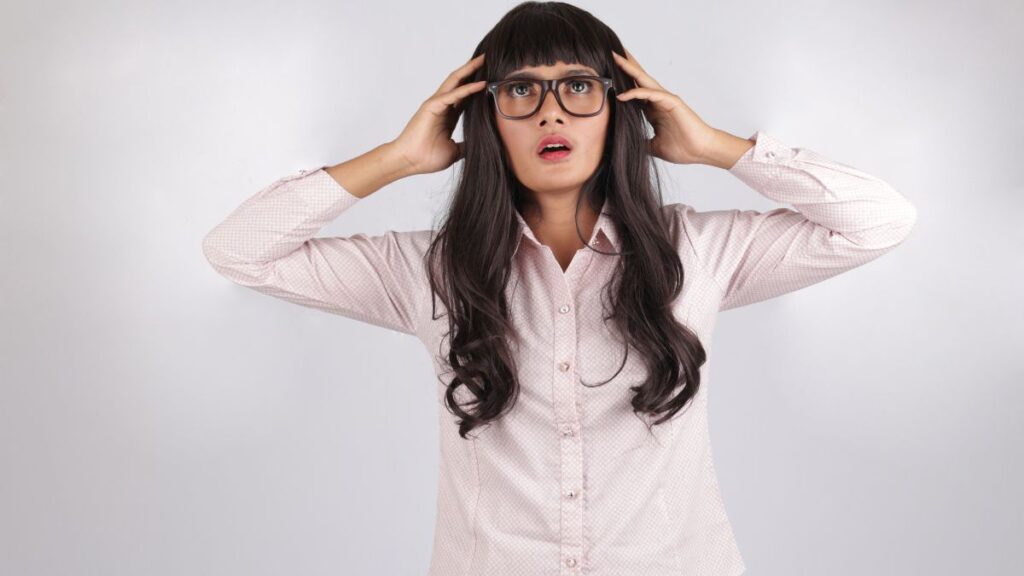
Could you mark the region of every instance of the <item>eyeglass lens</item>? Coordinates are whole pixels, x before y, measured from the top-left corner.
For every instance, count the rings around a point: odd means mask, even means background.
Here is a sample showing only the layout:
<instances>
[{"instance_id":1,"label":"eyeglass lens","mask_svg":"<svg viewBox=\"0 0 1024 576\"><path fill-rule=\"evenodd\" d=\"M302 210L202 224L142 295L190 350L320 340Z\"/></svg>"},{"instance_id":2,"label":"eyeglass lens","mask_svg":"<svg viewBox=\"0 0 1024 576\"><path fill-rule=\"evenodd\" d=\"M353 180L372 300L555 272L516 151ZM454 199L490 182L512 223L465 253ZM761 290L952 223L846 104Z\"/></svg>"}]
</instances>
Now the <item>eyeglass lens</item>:
<instances>
[{"instance_id":1,"label":"eyeglass lens","mask_svg":"<svg viewBox=\"0 0 1024 576\"><path fill-rule=\"evenodd\" d=\"M562 80L558 87L562 103L570 113L583 115L596 113L602 106L605 96L604 85L596 79L583 77L570 77ZM522 116L531 115L538 107L543 85L538 81L523 79L508 82L498 87L496 101L501 113L508 116Z\"/></svg>"}]
</instances>

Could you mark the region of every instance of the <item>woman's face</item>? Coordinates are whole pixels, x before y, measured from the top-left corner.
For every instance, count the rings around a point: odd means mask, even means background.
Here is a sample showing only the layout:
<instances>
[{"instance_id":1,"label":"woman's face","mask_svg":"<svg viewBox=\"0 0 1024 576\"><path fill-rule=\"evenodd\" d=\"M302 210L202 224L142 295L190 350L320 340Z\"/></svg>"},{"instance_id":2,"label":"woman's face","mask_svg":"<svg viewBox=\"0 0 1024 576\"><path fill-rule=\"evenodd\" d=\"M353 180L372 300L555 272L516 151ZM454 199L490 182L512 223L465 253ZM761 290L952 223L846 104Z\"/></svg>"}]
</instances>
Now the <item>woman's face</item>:
<instances>
[{"instance_id":1,"label":"woman's face","mask_svg":"<svg viewBox=\"0 0 1024 576\"><path fill-rule=\"evenodd\" d=\"M595 172L602 156L610 114L610 103L606 101L600 113L591 117L577 117L569 114L558 105L553 92L549 91L537 112L528 118L513 120L504 117L495 110L495 119L514 173L524 186L535 193L552 193L577 194L584 181ZM524 67L512 73L529 73L539 79L552 79L579 74L599 75L592 68L577 64L567 64L560 61L552 66ZM556 160L546 159L537 153L542 138L552 134L562 136L570 142L571 150L567 157ZM578 86L568 85L560 90L580 90ZM525 93L525 89L520 89L518 93Z\"/></svg>"}]
</instances>

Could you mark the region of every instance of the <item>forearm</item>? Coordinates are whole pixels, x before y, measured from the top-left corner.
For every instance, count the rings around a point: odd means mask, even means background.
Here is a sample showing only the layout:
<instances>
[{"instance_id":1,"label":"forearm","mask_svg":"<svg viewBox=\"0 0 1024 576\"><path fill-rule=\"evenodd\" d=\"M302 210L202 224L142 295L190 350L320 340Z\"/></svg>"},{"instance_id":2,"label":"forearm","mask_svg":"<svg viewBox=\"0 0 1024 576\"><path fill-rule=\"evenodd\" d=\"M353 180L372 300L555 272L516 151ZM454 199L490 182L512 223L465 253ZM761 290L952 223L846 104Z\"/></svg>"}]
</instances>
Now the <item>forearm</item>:
<instances>
[{"instance_id":1,"label":"forearm","mask_svg":"<svg viewBox=\"0 0 1024 576\"><path fill-rule=\"evenodd\" d=\"M754 145L754 141L739 137L722 130L714 129L714 137L709 145L702 163L728 170L733 167L739 158Z\"/></svg>"},{"instance_id":2,"label":"forearm","mask_svg":"<svg viewBox=\"0 0 1024 576\"><path fill-rule=\"evenodd\" d=\"M353 195L362 198L393 182L411 174L404 159L396 152L391 142L387 142L361 155L336 165L323 168L327 173L340 185Z\"/></svg>"}]
</instances>

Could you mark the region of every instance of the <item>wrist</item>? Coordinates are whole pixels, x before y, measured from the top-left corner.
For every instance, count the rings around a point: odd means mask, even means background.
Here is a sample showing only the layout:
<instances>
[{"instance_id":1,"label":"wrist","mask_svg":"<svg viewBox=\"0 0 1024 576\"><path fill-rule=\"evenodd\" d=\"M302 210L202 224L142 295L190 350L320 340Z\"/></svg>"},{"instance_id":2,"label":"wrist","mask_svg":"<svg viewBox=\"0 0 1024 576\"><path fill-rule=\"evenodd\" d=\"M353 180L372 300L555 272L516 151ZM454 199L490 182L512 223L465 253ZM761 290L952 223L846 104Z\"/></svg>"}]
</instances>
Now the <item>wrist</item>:
<instances>
[{"instance_id":1,"label":"wrist","mask_svg":"<svg viewBox=\"0 0 1024 576\"><path fill-rule=\"evenodd\" d=\"M723 130L713 129L713 133L703 159L702 163L727 170L731 169L742 155L754 145L754 141L736 136Z\"/></svg>"},{"instance_id":2,"label":"wrist","mask_svg":"<svg viewBox=\"0 0 1024 576\"><path fill-rule=\"evenodd\" d=\"M338 183L352 194L361 198L365 197L385 186L409 174L406 164L402 157L390 143L386 143L345 162L325 168L326 172L335 179Z\"/></svg>"},{"instance_id":3,"label":"wrist","mask_svg":"<svg viewBox=\"0 0 1024 576\"><path fill-rule=\"evenodd\" d=\"M378 147L381 157L380 165L383 172L387 174L395 180L414 175L418 173L409 158L400 147L396 141L392 140Z\"/></svg>"}]
</instances>

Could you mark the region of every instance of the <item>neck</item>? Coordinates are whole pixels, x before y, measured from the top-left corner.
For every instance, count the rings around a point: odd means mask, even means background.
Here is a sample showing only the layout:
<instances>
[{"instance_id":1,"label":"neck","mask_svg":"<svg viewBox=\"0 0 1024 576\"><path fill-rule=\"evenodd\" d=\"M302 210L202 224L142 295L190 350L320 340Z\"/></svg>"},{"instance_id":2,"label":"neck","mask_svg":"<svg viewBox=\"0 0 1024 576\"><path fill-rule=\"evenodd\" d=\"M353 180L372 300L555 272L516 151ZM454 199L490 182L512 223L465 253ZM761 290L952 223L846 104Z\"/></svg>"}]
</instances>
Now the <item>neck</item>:
<instances>
[{"instance_id":1,"label":"neck","mask_svg":"<svg viewBox=\"0 0 1024 576\"><path fill-rule=\"evenodd\" d=\"M533 195L532 202L524 207L523 217L539 242L550 247L556 251L574 251L583 247L584 243L580 238L576 228L576 206L579 195L579 190L573 194L553 195ZM586 240L591 236L599 214L590 207L588 202L582 201L579 210L579 222L580 232Z\"/></svg>"}]
</instances>

